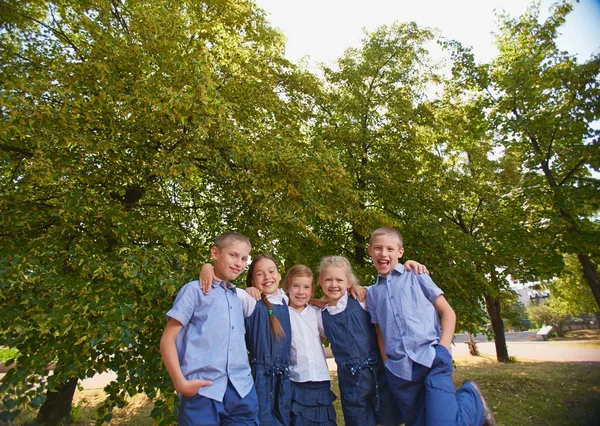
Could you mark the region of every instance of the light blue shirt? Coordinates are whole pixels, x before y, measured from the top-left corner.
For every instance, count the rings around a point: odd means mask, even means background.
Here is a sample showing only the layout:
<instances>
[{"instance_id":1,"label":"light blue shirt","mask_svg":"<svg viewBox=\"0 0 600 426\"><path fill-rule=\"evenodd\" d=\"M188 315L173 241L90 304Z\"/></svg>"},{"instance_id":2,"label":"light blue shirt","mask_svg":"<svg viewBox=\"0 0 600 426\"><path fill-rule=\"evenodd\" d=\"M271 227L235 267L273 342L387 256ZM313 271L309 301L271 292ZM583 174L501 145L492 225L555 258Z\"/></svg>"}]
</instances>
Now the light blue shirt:
<instances>
[{"instance_id":1,"label":"light blue shirt","mask_svg":"<svg viewBox=\"0 0 600 426\"><path fill-rule=\"evenodd\" d=\"M242 398L249 393L253 385L245 341L244 317L240 298L236 295L236 287L230 284L227 289L224 282L213 281L211 291L206 295L202 292L198 281L192 281L183 286L179 292L171 310L167 311L167 316L180 322L183 326L176 340L176 346L183 375L189 380L196 379L213 380L212 386L200 387L198 394L222 403L229 379Z\"/></svg>"},{"instance_id":2,"label":"light blue shirt","mask_svg":"<svg viewBox=\"0 0 600 426\"><path fill-rule=\"evenodd\" d=\"M407 271L402 264L399 264L385 276L378 275L376 284L369 288L367 294L367 305L373 323L379 324L385 345L385 351L387 356L386 367L397 377L411 381L412 375L413 361L430 368L435 358L435 350L434 345L438 344L441 333L439 322L438 313L433 304L438 297L444 293L426 274L416 274L412 271Z\"/></svg>"}]
</instances>

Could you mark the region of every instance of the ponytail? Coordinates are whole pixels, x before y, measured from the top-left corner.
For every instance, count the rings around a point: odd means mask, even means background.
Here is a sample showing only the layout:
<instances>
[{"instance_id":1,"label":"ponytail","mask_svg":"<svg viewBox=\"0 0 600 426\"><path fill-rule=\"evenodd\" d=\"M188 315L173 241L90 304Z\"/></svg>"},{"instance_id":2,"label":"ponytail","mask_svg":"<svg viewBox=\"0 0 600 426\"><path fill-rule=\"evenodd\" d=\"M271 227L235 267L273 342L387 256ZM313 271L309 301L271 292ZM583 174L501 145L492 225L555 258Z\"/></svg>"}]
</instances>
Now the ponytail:
<instances>
[{"instance_id":1,"label":"ponytail","mask_svg":"<svg viewBox=\"0 0 600 426\"><path fill-rule=\"evenodd\" d=\"M283 328L278 320L273 313L271 304L264 293L261 293L261 299L265 305L267 307L270 321L270 326L271 330L277 341L281 341L281 338L285 337L285 332Z\"/></svg>"}]
</instances>

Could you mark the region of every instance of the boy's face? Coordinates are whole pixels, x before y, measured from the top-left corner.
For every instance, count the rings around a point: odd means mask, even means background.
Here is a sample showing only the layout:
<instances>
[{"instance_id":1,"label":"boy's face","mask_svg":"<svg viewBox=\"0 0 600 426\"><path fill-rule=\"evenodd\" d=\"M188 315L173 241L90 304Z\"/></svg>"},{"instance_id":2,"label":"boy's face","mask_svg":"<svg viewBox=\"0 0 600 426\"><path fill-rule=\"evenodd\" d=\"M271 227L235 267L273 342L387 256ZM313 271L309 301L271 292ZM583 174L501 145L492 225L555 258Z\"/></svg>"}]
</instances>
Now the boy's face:
<instances>
[{"instance_id":1,"label":"boy's face","mask_svg":"<svg viewBox=\"0 0 600 426\"><path fill-rule=\"evenodd\" d=\"M263 293L270 295L277 294L281 277L276 264L271 259L265 258L260 258L254 266L252 277L252 285Z\"/></svg>"},{"instance_id":2,"label":"boy's face","mask_svg":"<svg viewBox=\"0 0 600 426\"><path fill-rule=\"evenodd\" d=\"M214 262L214 274L219 279L229 282L235 279L243 272L246 267L251 248L246 242L234 242L220 249L214 246L211 250L211 255Z\"/></svg>"},{"instance_id":3,"label":"boy's face","mask_svg":"<svg viewBox=\"0 0 600 426\"><path fill-rule=\"evenodd\" d=\"M329 267L321 271L319 281L324 293L329 298L328 303L331 305L335 305L347 292L350 286L346 270L339 267Z\"/></svg>"},{"instance_id":4,"label":"boy's face","mask_svg":"<svg viewBox=\"0 0 600 426\"><path fill-rule=\"evenodd\" d=\"M376 268L380 275L385 276L398 264L398 260L402 257L404 250L400 245L400 240L395 234L380 234L374 238L368 249L370 255Z\"/></svg>"},{"instance_id":5,"label":"boy's face","mask_svg":"<svg viewBox=\"0 0 600 426\"><path fill-rule=\"evenodd\" d=\"M288 289L289 302L290 306L297 309L306 306L306 305L312 296L312 278L308 276L294 276L292 279Z\"/></svg>"}]
</instances>

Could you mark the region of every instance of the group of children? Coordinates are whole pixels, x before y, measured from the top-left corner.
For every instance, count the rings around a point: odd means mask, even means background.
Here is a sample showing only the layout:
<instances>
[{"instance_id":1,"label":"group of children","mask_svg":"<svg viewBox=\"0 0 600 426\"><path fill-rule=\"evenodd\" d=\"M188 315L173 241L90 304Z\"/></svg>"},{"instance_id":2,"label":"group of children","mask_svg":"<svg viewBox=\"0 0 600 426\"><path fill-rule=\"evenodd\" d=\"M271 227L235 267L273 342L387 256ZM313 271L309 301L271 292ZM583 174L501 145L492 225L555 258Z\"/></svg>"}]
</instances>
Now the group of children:
<instances>
[{"instance_id":1,"label":"group of children","mask_svg":"<svg viewBox=\"0 0 600 426\"><path fill-rule=\"evenodd\" d=\"M455 325L455 315L442 292L427 275L408 271L419 264L398 264L403 252L401 235L394 228L379 228L370 236L369 251L379 275L376 284L368 289L365 301L349 261L340 255L322 258L319 270L319 282L326 297L326 306L322 309L309 304L314 292L312 271L302 264L290 268L280 289L281 276L275 259L263 255L253 258L247 274L247 290L242 291L230 283L245 270L251 248L250 240L238 233L225 233L217 238L211 252L213 264L203 266L200 281L189 282L179 292L171 310L167 314L168 320L161 342L161 351L166 368L181 398L178 417L180 425L337 425L333 403L336 398L330 388L330 375L321 341L328 338L336 363L345 425L471 425L496 424L475 382L466 382L457 392L452 383L452 359L449 351ZM349 290L358 295L357 299L348 296Z\"/></svg>"}]
</instances>

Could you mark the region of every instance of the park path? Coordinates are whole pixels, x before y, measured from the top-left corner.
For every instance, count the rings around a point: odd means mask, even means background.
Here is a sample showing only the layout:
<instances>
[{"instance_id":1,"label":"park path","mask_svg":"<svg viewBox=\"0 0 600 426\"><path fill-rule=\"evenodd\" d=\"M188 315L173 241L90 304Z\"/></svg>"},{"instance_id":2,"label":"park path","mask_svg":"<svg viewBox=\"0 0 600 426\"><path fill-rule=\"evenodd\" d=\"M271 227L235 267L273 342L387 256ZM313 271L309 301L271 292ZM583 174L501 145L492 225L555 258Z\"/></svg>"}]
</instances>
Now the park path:
<instances>
[{"instance_id":1,"label":"park path","mask_svg":"<svg viewBox=\"0 0 600 426\"><path fill-rule=\"evenodd\" d=\"M539 361L562 362L587 362L591 361L600 362L600 348L585 347L585 342L563 341L556 342L546 341L541 341L537 342L507 342L509 356L515 356L518 361ZM495 360L496 352L494 342L479 342L478 347L481 355L492 356ZM458 343L452 347L453 356L456 358L465 357L470 357L468 347L465 343Z\"/></svg>"},{"instance_id":2,"label":"park path","mask_svg":"<svg viewBox=\"0 0 600 426\"><path fill-rule=\"evenodd\" d=\"M600 348L585 347L585 342L559 342L541 341L539 342L507 342L509 355L516 357L518 361L575 362L600 362ZM106 372L82 381L81 385L87 389L102 388L112 381L116 379L116 374L111 372ZM469 355L468 348L465 343L457 343L451 347L453 356L457 362L474 358ZM479 342L478 347L482 356L488 359L495 360L495 347L493 342ZM328 358L327 361L331 371L336 371L337 367L333 358ZM2 378L4 374L0 374L0 379Z\"/></svg>"}]
</instances>

